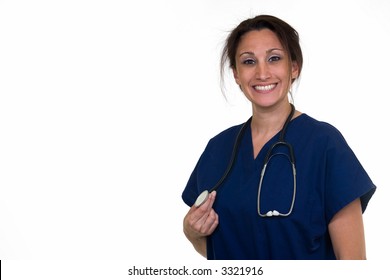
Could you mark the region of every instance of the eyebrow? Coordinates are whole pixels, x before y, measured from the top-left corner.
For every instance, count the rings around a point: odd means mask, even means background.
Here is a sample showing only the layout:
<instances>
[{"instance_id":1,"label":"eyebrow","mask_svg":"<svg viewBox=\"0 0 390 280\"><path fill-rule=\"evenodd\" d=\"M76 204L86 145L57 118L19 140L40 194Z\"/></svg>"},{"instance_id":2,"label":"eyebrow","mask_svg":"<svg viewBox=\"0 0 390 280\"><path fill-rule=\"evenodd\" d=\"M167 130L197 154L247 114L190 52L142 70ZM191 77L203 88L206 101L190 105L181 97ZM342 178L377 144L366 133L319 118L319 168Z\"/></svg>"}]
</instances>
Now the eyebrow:
<instances>
[{"instance_id":1,"label":"eyebrow","mask_svg":"<svg viewBox=\"0 0 390 280\"><path fill-rule=\"evenodd\" d=\"M277 48L273 48L266 51L267 55L268 54L276 50L279 51L285 52L284 51L284 49ZM245 54L250 55L254 55L254 52L246 51L248 52L244 52L239 55L240 58L242 55L247 55Z\"/></svg>"}]
</instances>

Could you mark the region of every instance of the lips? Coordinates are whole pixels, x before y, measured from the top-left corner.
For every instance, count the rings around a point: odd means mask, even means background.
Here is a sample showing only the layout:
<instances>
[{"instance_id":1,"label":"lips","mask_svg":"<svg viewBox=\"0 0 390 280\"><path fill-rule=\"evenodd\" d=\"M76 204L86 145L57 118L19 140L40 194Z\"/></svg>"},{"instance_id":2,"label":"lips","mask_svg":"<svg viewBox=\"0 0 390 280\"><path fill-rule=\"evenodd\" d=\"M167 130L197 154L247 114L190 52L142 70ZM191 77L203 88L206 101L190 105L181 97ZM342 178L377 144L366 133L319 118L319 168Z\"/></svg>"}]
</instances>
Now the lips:
<instances>
[{"instance_id":1,"label":"lips","mask_svg":"<svg viewBox=\"0 0 390 280\"><path fill-rule=\"evenodd\" d=\"M254 88L256 91L260 91L265 92L273 90L275 88L277 84L276 83L274 84L262 85L258 85L254 86Z\"/></svg>"}]
</instances>

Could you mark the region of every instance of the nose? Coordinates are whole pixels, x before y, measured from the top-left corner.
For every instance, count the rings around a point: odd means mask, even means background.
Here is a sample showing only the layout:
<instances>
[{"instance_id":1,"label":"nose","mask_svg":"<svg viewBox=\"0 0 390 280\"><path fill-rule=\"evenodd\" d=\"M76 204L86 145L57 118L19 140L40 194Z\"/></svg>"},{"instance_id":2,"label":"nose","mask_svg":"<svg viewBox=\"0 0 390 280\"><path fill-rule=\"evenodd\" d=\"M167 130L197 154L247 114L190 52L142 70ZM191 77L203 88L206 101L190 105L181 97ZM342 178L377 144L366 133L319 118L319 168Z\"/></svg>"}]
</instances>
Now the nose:
<instances>
[{"instance_id":1,"label":"nose","mask_svg":"<svg viewBox=\"0 0 390 280\"><path fill-rule=\"evenodd\" d=\"M266 79L270 78L270 74L268 65L265 63L258 63L256 67L256 79L263 80L268 80Z\"/></svg>"}]
</instances>

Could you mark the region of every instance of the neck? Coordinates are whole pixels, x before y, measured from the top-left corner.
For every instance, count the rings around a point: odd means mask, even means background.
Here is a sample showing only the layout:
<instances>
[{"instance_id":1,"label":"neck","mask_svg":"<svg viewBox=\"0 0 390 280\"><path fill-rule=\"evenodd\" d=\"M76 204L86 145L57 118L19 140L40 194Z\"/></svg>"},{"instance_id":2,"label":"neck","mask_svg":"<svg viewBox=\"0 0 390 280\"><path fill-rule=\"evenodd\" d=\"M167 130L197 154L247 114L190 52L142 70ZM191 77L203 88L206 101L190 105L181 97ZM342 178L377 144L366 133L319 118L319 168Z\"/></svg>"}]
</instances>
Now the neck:
<instances>
[{"instance_id":1,"label":"neck","mask_svg":"<svg viewBox=\"0 0 390 280\"><path fill-rule=\"evenodd\" d=\"M262 134L262 135L275 134L281 130L288 117L291 112L291 107L290 103L286 103L276 108L272 108L264 110L253 110L253 115L251 125L252 133L257 135Z\"/></svg>"}]
</instances>

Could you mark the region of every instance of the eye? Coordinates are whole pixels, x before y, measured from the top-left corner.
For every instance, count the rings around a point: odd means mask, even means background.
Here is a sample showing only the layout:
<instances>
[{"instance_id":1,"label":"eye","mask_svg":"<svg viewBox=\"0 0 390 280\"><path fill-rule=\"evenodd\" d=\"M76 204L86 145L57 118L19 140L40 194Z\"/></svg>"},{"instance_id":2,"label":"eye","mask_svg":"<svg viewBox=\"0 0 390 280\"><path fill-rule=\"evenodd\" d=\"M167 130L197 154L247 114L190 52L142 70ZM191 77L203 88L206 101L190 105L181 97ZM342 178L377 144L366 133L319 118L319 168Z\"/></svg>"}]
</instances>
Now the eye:
<instances>
[{"instance_id":1,"label":"eye","mask_svg":"<svg viewBox=\"0 0 390 280\"><path fill-rule=\"evenodd\" d=\"M242 64L247 65L253 65L257 62L255 60L251 58L248 58L244 60L243 59Z\"/></svg>"},{"instance_id":2,"label":"eye","mask_svg":"<svg viewBox=\"0 0 390 280\"><path fill-rule=\"evenodd\" d=\"M276 62L282 59L281 58L281 57L277 55L272 55L274 56L269 57L268 61L271 62Z\"/></svg>"}]
</instances>

